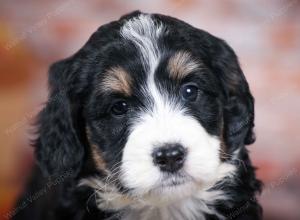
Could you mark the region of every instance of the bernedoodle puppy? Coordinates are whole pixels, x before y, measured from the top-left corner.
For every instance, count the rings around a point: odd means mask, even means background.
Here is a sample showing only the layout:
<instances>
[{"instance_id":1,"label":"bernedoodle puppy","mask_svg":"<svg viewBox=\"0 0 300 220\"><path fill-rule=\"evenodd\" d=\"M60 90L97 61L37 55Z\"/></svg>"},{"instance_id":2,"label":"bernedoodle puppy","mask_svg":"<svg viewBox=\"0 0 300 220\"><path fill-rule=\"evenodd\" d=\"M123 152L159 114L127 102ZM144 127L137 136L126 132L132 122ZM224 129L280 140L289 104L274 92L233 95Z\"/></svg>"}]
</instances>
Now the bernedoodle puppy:
<instances>
[{"instance_id":1,"label":"bernedoodle puppy","mask_svg":"<svg viewBox=\"0 0 300 220\"><path fill-rule=\"evenodd\" d=\"M245 146L254 142L254 100L234 52L224 41L177 19L159 14L147 14L136 11L99 28L79 51L70 57L53 64L50 69L49 80L50 93L48 102L38 116L37 127L37 138L34 142L37 165L27 188L12 214L14 219L46 220L74 219L79 220L95 219L150 220L205 220L230 219L249 220L262 218L262 210L256 199L261 187L261 182L257 179Z\"/></svg>"}]
</instances>

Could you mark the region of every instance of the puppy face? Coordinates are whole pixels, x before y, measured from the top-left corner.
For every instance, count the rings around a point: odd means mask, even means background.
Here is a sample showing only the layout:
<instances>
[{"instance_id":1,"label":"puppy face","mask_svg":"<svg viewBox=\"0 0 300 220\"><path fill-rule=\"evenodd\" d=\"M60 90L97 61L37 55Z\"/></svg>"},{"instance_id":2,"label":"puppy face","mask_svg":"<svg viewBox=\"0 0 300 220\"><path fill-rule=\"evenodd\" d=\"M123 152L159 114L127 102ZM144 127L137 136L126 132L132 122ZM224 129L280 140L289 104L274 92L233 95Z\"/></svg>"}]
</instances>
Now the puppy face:
<instances>
[{"instance_id":1,"label":"puppy face","mask_svg":"<svg viewBox=\"0 0 300 220\"><path fill-rule=\"evenodd\" d=\"M89 104L88 112L91 117L89 127L92 143L98 149L93 152L96 163L101 156L102 164L99 169L106 168L110 176L123 188L127 189L129 193L136 195L167 195L171 196L175 193L176 197L190 195L198 188L206 188L234 170L230 165L222 162L222 131L223 127L221 90L215 77L201 59L195 55L188 47L174 48L170 45L163 45L163 41L168 41L171 37L163 23L157 23L148 15L141 15L127 21L120 29L121 43L125 45L112 51L105 63L105 70L97 75L94 85L95 89ZM111 57L122 62L111 62Z\"/></svg>"},{"instance_id":2,"label":"puppy face","mask_svg":"<svg viewBox=\"0 0 300 220\"><path fill-rule=\"evenodd\" d=\"M253 122L253 100L244 76L238 64L237 58L231 48L221 40L205 32L173 18L160 15L150 15L137 12L123 17L118 21L100 27L91 37L84 47L71 57L55 64L50 69L49 85L51 89L49 102L39 116L39 136L36 142L36 155L39 163L45 173L53 173L72 168L74 175L81 175L83 182L97 189L103 200L109 191L118 196L129 196L122 199L125 204L133 198L140 198L144 202L154 205L159 201L167 202L193 196L197 192L211 191L217 183L232 175L236 168L233 162L239 149L254 141L252 134ZM121 205L116 201L115 206Z\"/></svg>"}]
</instances>

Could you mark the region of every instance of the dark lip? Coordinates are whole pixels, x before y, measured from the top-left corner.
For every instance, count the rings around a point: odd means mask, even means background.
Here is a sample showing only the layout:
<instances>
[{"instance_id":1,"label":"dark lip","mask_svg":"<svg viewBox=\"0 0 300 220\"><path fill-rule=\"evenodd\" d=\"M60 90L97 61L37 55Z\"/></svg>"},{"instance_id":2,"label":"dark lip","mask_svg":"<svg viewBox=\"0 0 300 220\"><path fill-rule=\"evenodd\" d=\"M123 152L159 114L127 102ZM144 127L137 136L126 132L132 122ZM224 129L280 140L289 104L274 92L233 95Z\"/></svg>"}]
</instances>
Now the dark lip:
<instances>
[{"instance_id":1,"label":"dark lip","mask_svg":"<svg viewBox=\"0 0 300 220\"><path fill-rule=\"evenodd\" d=\"M169 176L165 177L165 178L162 182L161 187L172 187L182 185L189 181L189 179L186 175L182 175L178 174L174 176L174 175Z\"/></svg>"},{"instance_id":2,"label":"dark lip","mask_svg":"<svg viewBox=\"0 0 300 220\"><path fill-rule=\"evenodd\" d=\"M152 192L160 193L165 189L170 188L174 188L179 187L187 183L192 181L192 178L189 178L189 176L184 175L180 175L176 177L173 176L173 180L169 180L172 178L170 177L165 177L156 187L149 191Z\"/></svg>"},{"instance_id":3,"label":"dark lip","mask_svg":"<svg viewBox=\"0 0 300 220\"><path fill-rule=\"evenodd\" d=\"M182 185L187 182L185 181L180 181L182 182L178 181L173 181L170 183L166 183L164 184L163 182L162 187L172 187Z\"/></svg>"}]
</instances>

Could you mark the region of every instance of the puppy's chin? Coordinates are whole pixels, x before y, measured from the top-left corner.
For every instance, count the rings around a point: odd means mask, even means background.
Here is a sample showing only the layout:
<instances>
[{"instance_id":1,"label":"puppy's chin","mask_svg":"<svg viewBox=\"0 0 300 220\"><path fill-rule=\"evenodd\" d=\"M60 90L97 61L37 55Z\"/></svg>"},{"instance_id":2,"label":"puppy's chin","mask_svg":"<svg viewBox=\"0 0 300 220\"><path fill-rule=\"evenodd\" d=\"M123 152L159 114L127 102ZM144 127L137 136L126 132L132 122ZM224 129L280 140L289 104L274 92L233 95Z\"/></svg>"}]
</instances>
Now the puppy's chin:
<instances>
[{"instance_id":1,"label":"puppy's chin","mask_svg":"<svg viewBox=\"0 0 300 220\"><path fill-rule=\"evenodd\" d=\"M155 207L156 206L160 207L164 205L168 205L191 197L199 190L199 186L193 182L191 181L185 181L185 182L169 184L163 184L150 191L149 193L144 196L144 201L150 205Z\"/></svg>"},{"instance_id":2,"label":"puppy's chin","mask_svg":"<svg viewBox=\"0 0 300 220\"><path fill-rule=\"evenodd\" d=\"M144 189L138 188L130 190L130 195L134 198L139 198L142 203L149 206L154 207L160 207L170 205L182 201L186 199L191 198L196 194L202 191L209 189L211 185L211 182L197 182L189 177L184 177L175 175L170 177L162 179L161 181L149 189L143 188Z\"/></svg>"}]
</instances>

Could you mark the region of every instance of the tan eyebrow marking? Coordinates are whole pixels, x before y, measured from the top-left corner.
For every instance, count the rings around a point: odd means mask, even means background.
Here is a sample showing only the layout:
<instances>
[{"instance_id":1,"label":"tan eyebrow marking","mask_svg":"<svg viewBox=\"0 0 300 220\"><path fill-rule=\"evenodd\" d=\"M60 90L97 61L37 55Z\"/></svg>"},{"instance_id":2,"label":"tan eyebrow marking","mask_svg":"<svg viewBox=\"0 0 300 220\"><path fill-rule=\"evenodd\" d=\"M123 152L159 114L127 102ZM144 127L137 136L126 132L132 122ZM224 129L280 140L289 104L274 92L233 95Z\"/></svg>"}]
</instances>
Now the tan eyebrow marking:
<instances>
[{"instance_id":1,"label":"tan eyebrow marking","mask_svg":"<svg viewBox=\"0 0 300 220\"><path fill-rule=\"evenodd\" d=\"M106 91L111 91L111 90L123 93L128 96L132 94L131 88L132 80L129 74L121 67L117 66L112 68L107 71L105 76L101 83L101 90Z\"/></svg>"},{"instance_id":2,"label":"tan eyebrow marking","mask_svg":"<svg viewBox=\"0 0 300 220\"><path fill-rule=\"evenodd\" d=\"M171 77L177 80L183 79L186 76L197 69L201 68L200 67L200 64L194 59L191 57L190 53L189 53L185 51L179 51L169 59L168 65L167 68L169 72Z\"/></svg>"}]
</instances>

